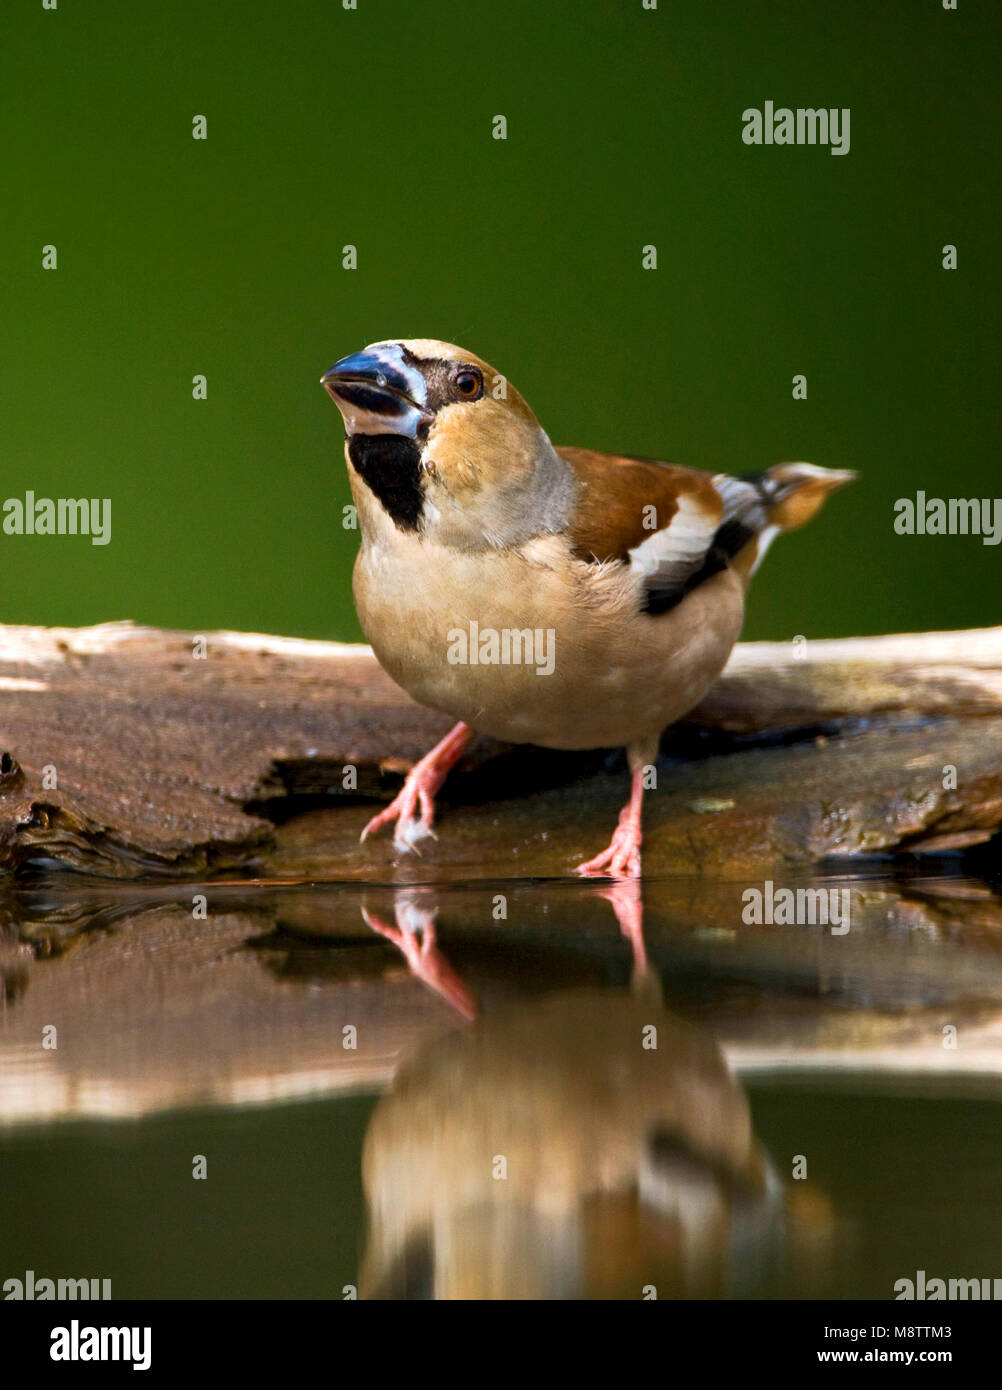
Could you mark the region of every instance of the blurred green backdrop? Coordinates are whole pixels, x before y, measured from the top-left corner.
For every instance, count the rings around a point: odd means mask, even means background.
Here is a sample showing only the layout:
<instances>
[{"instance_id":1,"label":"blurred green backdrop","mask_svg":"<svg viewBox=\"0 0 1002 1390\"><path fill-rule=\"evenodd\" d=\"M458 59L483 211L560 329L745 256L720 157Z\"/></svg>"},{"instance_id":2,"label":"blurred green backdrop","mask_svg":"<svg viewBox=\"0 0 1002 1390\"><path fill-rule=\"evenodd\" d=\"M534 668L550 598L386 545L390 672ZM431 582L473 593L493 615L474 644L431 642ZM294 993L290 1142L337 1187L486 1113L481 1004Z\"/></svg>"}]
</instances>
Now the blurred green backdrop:
<instances>
[{"instance_id":1,"label":"blurred green backdrop","mask_svg":"<svg viewBox=\"0 0 1002 1390\"><path fill-rule=\"evenodd\" d=\"M638 0L363 0L346 12L340 2L61 0L53 12L36 3L5 6L0 22L4 177L0 496L110 496L113 541L0 535L0 619L11 623L82 624L122 617L198 630L220 627L357 638L348 580L357 537L340 526L347 494L339 418L317 379L336 357L385 336L442 336L483 355L522 389L555 442L666 457L710 469L749 470L786 458L861 469L864 481L835 499L817 523L777 547L755 583L745 636L777 638L998 622L1002 550L970 537L897 537L891 528L896 497L999 495L999 69L1002 5L966 0L950 13L938 1L664 0L651 12ZM764 104L851 108L851 151L743 145L741 112ZM958 246L958 270L941 268L944 244ZM793 374L807 375L808 400L792 399ZM357 246L358 270L342 269L341 247ZM657 245L658 270L641 268L644 245ZM58 247L58 270L41 269L46 244ZM192 399L194 374L207 376L207 400ZM507 141L491 138L496 114L508 118ZM194 116L206 116L208 139L192 140Z\"/></svg>"}]
</instances>

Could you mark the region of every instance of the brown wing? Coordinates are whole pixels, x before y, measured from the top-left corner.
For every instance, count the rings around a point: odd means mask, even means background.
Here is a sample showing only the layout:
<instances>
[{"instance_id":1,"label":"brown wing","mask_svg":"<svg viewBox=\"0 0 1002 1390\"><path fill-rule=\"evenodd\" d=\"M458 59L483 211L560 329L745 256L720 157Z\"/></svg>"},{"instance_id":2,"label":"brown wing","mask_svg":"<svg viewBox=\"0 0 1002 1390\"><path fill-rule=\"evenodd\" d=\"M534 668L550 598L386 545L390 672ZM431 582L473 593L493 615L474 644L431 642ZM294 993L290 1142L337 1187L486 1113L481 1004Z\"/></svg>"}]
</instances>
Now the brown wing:
<instances>
[{"instance_id":1,"label":"brown wing","mask_svg":"<svg viewBox=\"0 0 1002 1390\"><path fill-rule=\"evenodd\" d=\"M570 530L575 555L586 561L618 560L630 564L644 576L645 610L655 615L674 607L691 589L725 567L768 523L756 484L723 475L713 475L652 460L615 456L577 448L560 448L556 451L573 467L583 487Z\"/></svg>"},{"instance_id":2,"label":"brown wing","mask_svg":"<svg viewBox=\"0 0 1002 1390\"><path fill-rule=\"evenodd\" d=\"M555 451L571 465L584 487L572 526L573 545L579 558L599 561L609 559L628 560L630 551L670 524L679 511L681 497L690 497L705 513L708 522L720 523L723 503L707 474L652 460L613 455L572 447L560 447Z\"/></svg>"}]
</instances>

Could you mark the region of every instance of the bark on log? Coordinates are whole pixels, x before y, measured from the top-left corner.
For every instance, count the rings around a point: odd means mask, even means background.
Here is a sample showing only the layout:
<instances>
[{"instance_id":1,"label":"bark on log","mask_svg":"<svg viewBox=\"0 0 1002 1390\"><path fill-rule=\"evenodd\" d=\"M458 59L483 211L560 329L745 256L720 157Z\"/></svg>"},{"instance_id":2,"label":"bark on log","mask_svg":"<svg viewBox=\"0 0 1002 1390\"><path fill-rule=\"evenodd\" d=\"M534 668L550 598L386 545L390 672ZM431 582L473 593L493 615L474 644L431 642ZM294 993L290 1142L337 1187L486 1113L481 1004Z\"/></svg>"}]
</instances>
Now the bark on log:
<instances>
[{"instance_id":1,"label":"bark on log","mask_svg":"<svg viewBox=\"0 0 1002 1390\"><path fill-rule=\"evenodd\" d=\"M449 719L417 706L383 673L367 647L234 633L205 633L205 659L198 658L193 635L113 623L85 629L0 628L0 873L21 873L43 864L115 878L206 877L229 873L386 880L563 874L606 842L625 791L625 775L597 754L558 755L482 742L445 788L440 840L397 863L388 840L356 843L373 801L391 796L404 772L448 726ZM662 745L669 761L646 807L645 871L651 875L759 873L771 864L791 867L847 857L968 847L989 840L1002 824L1002 628L814 642L741 644L707 699ZM357 789L346 794L342 769L357 768ZM466 801L461 813L449 814L449 801Z\"/></svg>"}]
</instances>

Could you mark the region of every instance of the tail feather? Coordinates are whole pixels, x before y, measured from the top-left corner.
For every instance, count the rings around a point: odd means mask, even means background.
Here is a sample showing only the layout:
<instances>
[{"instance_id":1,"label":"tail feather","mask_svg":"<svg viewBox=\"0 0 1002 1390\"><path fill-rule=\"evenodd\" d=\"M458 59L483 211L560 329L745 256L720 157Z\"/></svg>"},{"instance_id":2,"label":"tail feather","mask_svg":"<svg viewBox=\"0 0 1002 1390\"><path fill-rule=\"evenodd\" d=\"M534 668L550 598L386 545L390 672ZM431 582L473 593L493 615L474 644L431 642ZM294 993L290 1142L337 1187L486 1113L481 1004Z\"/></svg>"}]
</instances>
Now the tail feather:
<instances>
[{"instance_id":1,"label":"tail feather","mask_svg":"<svg viewBox=\"0 0 1002 1390\"><path fill-rule=\"evenodd\" d=\"M767 524L776 526L783 531L793 530L811 520L818 512L831 492L855 479L858 475L852 470L825 469L807 462L776 464L756 475L747 476L745 480L754 486L760 498Z\"/></svg>"},{"instance_id":2,"label":"tail feather","mask_svg":"<svg viewBox=\"0 0 1002 1390\"><path fill-rule=\"evenodd\" d=\"M776 535L799 527L814 517L832 491L854 479L857 475L849 470L832 470L801 462L774 465L762 472L740 476L716 475L714 482L724 501L724 516L715 538L714 549L725 553L746 584L761 563Z\"/></svg>"},{"instance_id":3,"label":"tail feather","mask_svg":"<svg viewBox=\"0 0 1002 1390\"><path fill-rule=\"evenodd\" d=\"M636 564L645 577L644 611L655 615L671 610L690 592L725 568L732 568L746 585L760 563L777 533L793 529L813 518L831 491L856 477L849 470L830 470L804 463L787 463L773 466L760 473L739 477L717 473L711 481L724 506L711 517L683 492L669 524L630 550L631 564Z\"/></svg>"}]
</instances>

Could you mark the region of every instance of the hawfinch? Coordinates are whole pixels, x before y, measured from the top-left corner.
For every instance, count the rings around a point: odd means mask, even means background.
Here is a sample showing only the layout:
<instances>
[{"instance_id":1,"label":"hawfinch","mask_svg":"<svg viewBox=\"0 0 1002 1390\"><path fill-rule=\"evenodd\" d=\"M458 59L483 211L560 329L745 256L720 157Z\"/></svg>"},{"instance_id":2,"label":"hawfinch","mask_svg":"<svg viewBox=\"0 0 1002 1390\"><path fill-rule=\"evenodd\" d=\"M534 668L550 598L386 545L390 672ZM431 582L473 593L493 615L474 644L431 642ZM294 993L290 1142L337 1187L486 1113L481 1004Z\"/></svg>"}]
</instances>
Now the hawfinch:
<instances>
[{"instance_id":1,"label":"hawfinch","mask_svg":"<svg viewBox=\"0 0 1002 1390\"><path fill-rule=\"evenodd\" d=\"M501 740L567 750L625 746L632 776L632 792L607 850L577 868L582 875L640 876L641 804L646 768L656 760L661 731L695 707L723 668L741 630L747 583L775 534L809 521L831 491L855 475L801 463L780 464L742 477L706 473L647 459L553 446L522 396L488 364L454 344L418 339L379 342L338 361L320 380L345 419L346 459L362 537L352 585L361 626L385 670L418 701L459 721L443 740L415 765L396 799L370 821L362 835L395 822L394 844L404 850L432 831L435 794L477 731Z\"/></svg>"},{"instance_id":2,"label":"hawfinch","mask_svg":"<svg viewBox=\"0 0 1002 1390\"><path fill-rule=\"evenodd\" d=\"M659 1299L733 1296L762 1285L790 1237L783 1190L753 1130L748 1100L711 1035L652 1002L613 989L566 990L495 1009L471 1031L451 1032L406 1059L372 1115L363 1147L362 1170L369 1219L359 1296L372 1299L511 1299L638 1298L654 1285Z\"/></svg>"}]
</instances>

